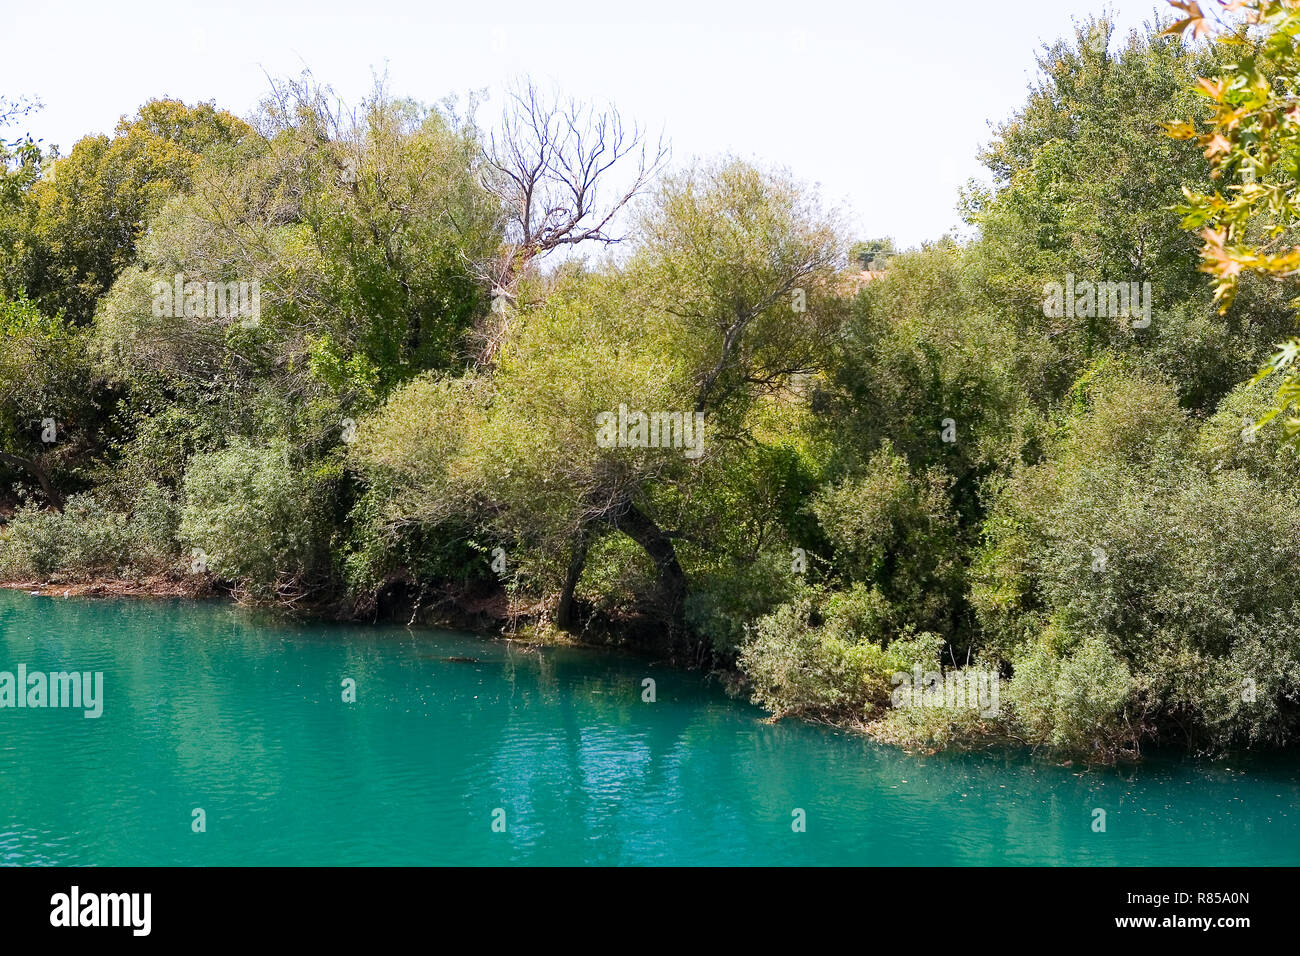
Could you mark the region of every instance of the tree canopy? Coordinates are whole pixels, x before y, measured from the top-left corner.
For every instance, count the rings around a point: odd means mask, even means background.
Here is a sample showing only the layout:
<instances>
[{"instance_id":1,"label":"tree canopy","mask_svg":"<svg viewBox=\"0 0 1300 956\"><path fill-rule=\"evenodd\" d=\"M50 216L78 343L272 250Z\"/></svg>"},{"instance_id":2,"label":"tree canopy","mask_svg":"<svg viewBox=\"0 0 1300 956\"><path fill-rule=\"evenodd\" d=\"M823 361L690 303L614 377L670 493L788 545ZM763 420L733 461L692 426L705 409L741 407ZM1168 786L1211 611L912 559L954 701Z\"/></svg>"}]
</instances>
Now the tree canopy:
<instances>
[{"instance_id":1,"label":"tree canopy","mask_svg":"<svg viewBox=\"0 0 1300 956\"><path fill-rule=\"evenodd\" d=\"M1122 37L1100 16L1039 51L1035 82L979 155L989 175L958 197L968 232L909 247L852 233L848 218L792 172L732 156L672 163L666 146L611 106L576 103L521 83L496 127L479 126L475 103L426 105L378 86L353 108L308 75L275 83L250 117L160 98L61 156L20 132L30 101L0 99L0 476L5 482L0 577L10 582L151 574L301 614L449 621L551 640L621 641L717 673L775 714L842 722L911 746L1011 740L1089 760L1114 760L1171 739L1199 751L1290 743L1300 722L1300 392L1294 322L1300 165L1295 4L1249 0L1208 18L1197 4ZM1001 709L907 705L911 677L930 685L1003 683Z\"/></svg>"}]
</instances>

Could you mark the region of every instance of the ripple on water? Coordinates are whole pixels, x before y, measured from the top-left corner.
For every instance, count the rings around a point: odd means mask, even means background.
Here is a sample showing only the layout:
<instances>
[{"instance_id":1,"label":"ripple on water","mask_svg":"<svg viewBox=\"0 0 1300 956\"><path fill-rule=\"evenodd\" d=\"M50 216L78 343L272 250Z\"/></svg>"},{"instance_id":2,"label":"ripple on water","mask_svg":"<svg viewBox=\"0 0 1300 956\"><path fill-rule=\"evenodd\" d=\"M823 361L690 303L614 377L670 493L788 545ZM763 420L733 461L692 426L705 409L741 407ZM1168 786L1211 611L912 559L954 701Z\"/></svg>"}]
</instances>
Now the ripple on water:
<instances>
[{"instance_id":1,"label":"ripple on water","mask_svg":"<svg viewBox=\"0 0 1300 956\"><path fill-rule=\"evenodd\" d=\"M577 649L532 650L462 634L387 627L283 626L218 602L47 600L0 593L0 668L103 670L106 710L98 721L67 711L0 711L0 862L7 864L628 864L685 863L929 865L1034 864L1291 864L1300 863L1300 757L1207 763L1158 757L1137 768L1088 770L1053 766L1018 753L911 755L824 727L763 721L757 709L728 698L698 675L678 673L637 658ZM651 674L657 682L656 703L641 701L641 680ZM1107 810L1107 832L1092 832L1093 810ZM343 680L356 681L357 702L342 702ZM206 813L206 833L191 830L196 808ZM806 814L806 833L790 827L798 809Z\"/></svg>"}]
</instances>

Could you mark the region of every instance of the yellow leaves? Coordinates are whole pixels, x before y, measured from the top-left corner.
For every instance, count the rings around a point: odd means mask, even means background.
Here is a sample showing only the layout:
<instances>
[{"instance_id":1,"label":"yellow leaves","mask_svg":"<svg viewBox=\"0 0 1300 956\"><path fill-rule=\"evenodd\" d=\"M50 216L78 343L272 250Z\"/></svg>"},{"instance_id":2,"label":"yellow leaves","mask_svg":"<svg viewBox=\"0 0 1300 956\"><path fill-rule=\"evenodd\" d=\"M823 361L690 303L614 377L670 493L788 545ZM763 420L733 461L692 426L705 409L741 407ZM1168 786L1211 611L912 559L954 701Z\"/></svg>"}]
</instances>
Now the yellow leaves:
<instances>
[{"instance_id":1,"label":"yellow leaves","mask_svg":"<svg viewBox=\"0 0 1300 956\"><path fill-rule=\"evenodd\" d=\"M1300 273L1300 246L1294 246L1275 253L1266 253L1240 246L1229 247L1229 232L1227 228L1215 229L1207 227L1198 232L1203 241L1201 270L1216 277L1214 299L1220 304L1220 311L1225 311L1232 301L1240 275L1245 272L1276 278L1285 278Z\"/></svg>"},{"instance_id":2,"label":"yellow leaves","mask_svg":"<svg viewBox=\"0 0 1300 956\"><path fill-rule=\"evenodd\" d=\"M1175 121L1161 124L1167 135L1172 138L1178 140L1186 140L1196 138L1198 134L1192 121Z\"/></svg>"},{"instance_id":3,"label":"yellow leaves","mask_svg":"<svg viewBox=\"0 0 1300 956\"><path fill-rule=\"evenodd\" d=\"M1271 126L1273 122L1272 114L1267 112L1252 114L1251 110L1244 108L1226 111L1220 107L1215 122L1220 129L1231 131L1237 129L1241 124L1242 120L1251 115L1256 115L1263 126L1267 128Z\"/></svg>"},{"instance_id":4,"label":"yellow leaves","mask_svg":"<svg viewBox=\"0 0 1300 956\"><path fill-rule=\"evenodd\" d=\"M1266 254L1256 257L1255 261L1248 264L1253 271L1265 273L1277 277L1294 276L1300 269L1300 247L1293 247L1283 252L1272 254Z\"/></svg>"},{"instance_id":5,"label":"yellow leaves","mask_svg":"<svg viewBox=\"0 0 1300 956\"><path fill-rule=\"evenodd\" d=\"M1176 120L1164 125L1164 132L1173 139L1197 141L1211 165L1211 177L1217 180L1235 171L1241 178L1227 187L1234 198L1204 195L1184 189L1186 204L1178 207L1184 229L1195 230L1203 241L1200 270L1213 276L1214 299L1221 312L1230 307L1242 273L1278 279L1300 276L1300 247L1274 247L1300 220L1292 172L1300 154L1296 129L1300 124L1300 98L1287 94L1288 84L1277 90L1260 64L1279 77L1291 77L1296 71L1295 37L1300 33L1300 0L1249 0L1231 4L1218 0L1220 9L1251 14L1267 24L1272 36L1263 37L1269 54L1258 60L1251 54L1228 66L1224 76L1198 78L1195 91L1210 100L1210 117L1198 135L1196 120ZM1172 4L1188 16L1168 31L1175 33L1191 28L1197 35L1205 30L1202 10L1197 3L1179 2Z\"/></svg>"},{"instance_id":6,"label":"yellow leaves","mask_svg":"<svg viewBox=\"0 0 1300 956\"><path fill-rule=\"evenodd\" d=\"M1212 28L1211 23L1205 19L1203 12L1196 0L1189 0L1185 3L1180 0L1170 0L1171 5L1187 14L1184 19L1178 20L1162 31L1160 35L1179 35L1190 29L1194 40L1205 34L1211 33Z\"/></svg>"}]
</instances>

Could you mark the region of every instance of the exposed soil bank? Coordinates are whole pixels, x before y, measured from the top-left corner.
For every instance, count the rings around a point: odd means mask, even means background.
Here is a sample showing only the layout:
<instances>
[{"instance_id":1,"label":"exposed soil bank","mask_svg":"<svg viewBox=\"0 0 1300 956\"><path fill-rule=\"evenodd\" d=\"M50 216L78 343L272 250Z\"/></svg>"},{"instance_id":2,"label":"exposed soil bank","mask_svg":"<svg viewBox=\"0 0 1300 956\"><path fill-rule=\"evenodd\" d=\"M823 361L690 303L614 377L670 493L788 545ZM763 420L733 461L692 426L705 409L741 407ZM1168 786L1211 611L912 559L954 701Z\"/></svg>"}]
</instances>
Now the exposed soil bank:
<instances>
[{"instance_id":1,"label":"exposed soil bank","mask_svg":"<svg viewBox=\"0 0 1300 956\"><path fill-rule=\"evenodd\" d=\"M535 625L537 608L512 608L506 595L440 592L436 595L420 595L401 587L389 586L364 607L334 603L280 610L303 617L364 623L401 623L461 630L490 637L506 636L526 643L607 646L612 642L605 637L574 635ZM0 580L0 588L49 597L69 597L162 599L220 597L239 601L230 589L203 577L182 574L161 574L138 577L106 576L40 580L23 578Z\"/></svg>"},{"instance_id":2,"label":"exposed soil bank","mask_svg":"<svg viewBox=\"0 0 1300 956\"><path fill-rule=\"evenodd\" d=\"M210 586L200 580L181 577L155 576L139 579L101 578L70 581L0 580L0 588L25 591L46 596L85 597L195 598L215 594Z\"/></svg>"}]
</instances>

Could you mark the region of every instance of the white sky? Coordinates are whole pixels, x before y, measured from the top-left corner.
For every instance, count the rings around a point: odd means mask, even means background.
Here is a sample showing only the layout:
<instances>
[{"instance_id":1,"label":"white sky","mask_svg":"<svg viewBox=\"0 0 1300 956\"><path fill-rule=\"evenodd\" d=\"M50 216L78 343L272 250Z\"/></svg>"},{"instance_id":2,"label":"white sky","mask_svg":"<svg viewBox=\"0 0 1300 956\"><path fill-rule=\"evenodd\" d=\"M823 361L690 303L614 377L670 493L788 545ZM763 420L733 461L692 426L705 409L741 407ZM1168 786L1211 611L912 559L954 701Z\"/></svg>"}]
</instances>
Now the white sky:
<instances>
[{"instance_id":1,"label":"white sky","mask_svg":"<svg viewBox=\"0 0 1300 956\"><path fill-rule=\"evenodd\" d=\"M959 222L954 208L960 185L983 174L974 153L989 137L988 121L1003 119L1023 102L1039 44L1070 33L1071 20L1105 9L1106 0L925 0L784 0L663 0L636 5L578 0L557 3L391 0L204 0L195 3L80 0L37 4L4 0L0 27L0 96L38 96L46 106L25 128L65 152L86 132L109 132L120 115L159 95L208 101L246 116L267 88L267 76L296 75L305 67L351 102L371 88L373 73L387 71L392 92L430 102L485 87L491 96L478 118L489 122L512 78L524 73L582 99L610 99L629 118L667 133L676 163L726 152L789 168L804 181L820 183L824 199L845 209L860 237L891 235L905 246L938 236ZM1162 0L1112 0L1109 5L1122 32L1167 9Z\"/></svg>"}]
</instances>

